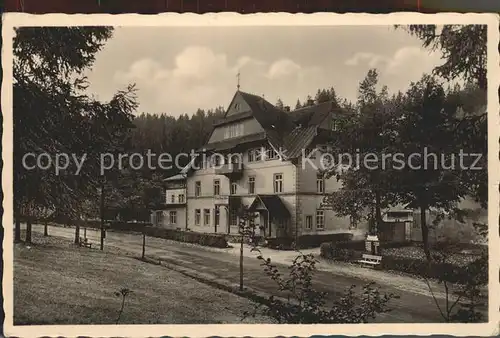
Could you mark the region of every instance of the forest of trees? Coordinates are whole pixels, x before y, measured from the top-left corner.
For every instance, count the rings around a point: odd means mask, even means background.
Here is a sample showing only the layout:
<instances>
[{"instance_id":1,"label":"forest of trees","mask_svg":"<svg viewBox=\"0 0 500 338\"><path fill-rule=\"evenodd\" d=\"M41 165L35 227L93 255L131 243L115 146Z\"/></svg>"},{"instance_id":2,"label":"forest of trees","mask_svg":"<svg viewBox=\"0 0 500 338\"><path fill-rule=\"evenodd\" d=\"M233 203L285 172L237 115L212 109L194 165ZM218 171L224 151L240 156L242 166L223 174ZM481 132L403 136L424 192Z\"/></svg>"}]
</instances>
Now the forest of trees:
<instances>
[{"instance_id":1,"label":"forest of trees","mask_svg":"<svg viewBox=\"0 0 500 338\"><path fill-rule=\"evenodd\" d=\"M20 240L19 222L22 217L30 225L33 220L55 215L78 217L99 218L102 205L110 218L120 211L122 219L148 220L149 210L162 202L162 179L174 174L176 170L133 170L129 168L100 175L97 169L98 154L102 152L121 153L169 153L173 155L201 147L211 132L213 123L223 115L224 107L218 107L173 117L168 114L137 114L138 103L133 84L118 93L108 102L98 102L86 93L86 81L82 71L92 66L96 54L112 35L112 28L18 28L14 42L14 195L16 223L16 240ZM486 154L486 63L485 27L445 26L440 32L433 26L402 27L420 39L424 47L442 50L443 62L432 75L424 75L406 91L389 95L389 89L379 82L377 69L371 69L360 83L356 103L337 96L334 88L318 88L316 93L306 93L294 103L277 101L275 106L298 108L331 100L340 106L358 112L333 141L335 151L351 151L359 147L365 152L420 151L422 147L429 146L438 151L450 153L461 149ZM379 222L381 208L392 203L414 203L424 211L431 207L453 210L457 201L464 196L472 196L485 207L487 199L487 182L486 159L484 155L482 171L382 171L349 170L338 177L344 183L341 191L329 197L328 201L340 215L362 218L360 210L373 209L369 216ZM90 153L84 172L78 176L67 174L57 176L49 171L23 170L21 163L22 154L30 151ZM57 43L64 35L65 45L71 42L72 52L57 48ZM448 87L446 80L463 79L461 86ZM43 69L38 66L40 61L48 64ZM471 49L469 41L479 45ZM468 58L460 58L465 52Z\"/></svg>"}]
</instances>

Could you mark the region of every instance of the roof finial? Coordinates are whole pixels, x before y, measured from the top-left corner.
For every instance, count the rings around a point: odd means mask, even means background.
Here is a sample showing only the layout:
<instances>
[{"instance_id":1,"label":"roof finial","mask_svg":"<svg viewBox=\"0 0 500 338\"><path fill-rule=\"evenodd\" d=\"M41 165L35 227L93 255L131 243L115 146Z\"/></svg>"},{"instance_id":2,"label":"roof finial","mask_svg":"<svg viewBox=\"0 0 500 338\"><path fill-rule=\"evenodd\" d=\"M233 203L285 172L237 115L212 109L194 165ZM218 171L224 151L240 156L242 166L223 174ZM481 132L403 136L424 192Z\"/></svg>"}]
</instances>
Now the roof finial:
<instances>
[{"instance_id":1,"label":"roof finial","mask_svg":"<svg viewBox=\"0 0 500 338\"><path fill-rule=\"evenodd\" d=\"M240 73L238 70L237 77L237 89L239 92L240 86Z\"/></svg>"}]
</instances>

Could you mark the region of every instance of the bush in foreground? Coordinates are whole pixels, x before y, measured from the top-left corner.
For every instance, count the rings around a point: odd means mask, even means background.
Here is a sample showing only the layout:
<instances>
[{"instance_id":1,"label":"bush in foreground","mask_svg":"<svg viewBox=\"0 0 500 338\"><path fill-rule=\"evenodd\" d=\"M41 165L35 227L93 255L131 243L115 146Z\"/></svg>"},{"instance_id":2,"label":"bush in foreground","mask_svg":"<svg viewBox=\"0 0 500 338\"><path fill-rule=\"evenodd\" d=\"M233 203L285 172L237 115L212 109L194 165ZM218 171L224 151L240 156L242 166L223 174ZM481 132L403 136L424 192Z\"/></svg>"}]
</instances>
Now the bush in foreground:
<instances>
[{"instance_id":1,"label":"bush in foreground","mask_svg":"<svg viewBox=\"0 0 500 338\"><path fill-rule=\"evenodd\" d=\"M356 293L356 286L352 286L346 290L342 296L332 304L326 305L326 293L315 290L313 284L313 277L317 262L313 255L307 255L299 254L288 268L289 272L287 276L280 273L276 265L272 264L270 258L257 257L261 262L267 276L278 285L280 292L286 295L281 297L270 296L267 302L256 307L254 312L245 314L254 316L259 312L274 319L279 323L288 324L366 323L376 318L378 314L390 311L388 304L392 298L398 298L393 294L381 294L373 282L364 286L361 293Z\"/></svg>"}]
</instances>

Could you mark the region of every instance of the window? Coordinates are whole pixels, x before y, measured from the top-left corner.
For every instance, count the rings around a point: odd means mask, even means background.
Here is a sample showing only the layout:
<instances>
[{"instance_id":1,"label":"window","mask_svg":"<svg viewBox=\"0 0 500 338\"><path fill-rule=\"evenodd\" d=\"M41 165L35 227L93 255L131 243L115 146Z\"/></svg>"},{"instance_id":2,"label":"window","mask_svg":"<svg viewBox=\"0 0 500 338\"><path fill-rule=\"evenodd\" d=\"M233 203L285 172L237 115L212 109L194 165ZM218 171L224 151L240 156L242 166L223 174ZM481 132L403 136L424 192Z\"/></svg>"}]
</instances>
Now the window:
<instances>
[{"instance_id":1,"label":"window","mask_svg":"<svg viewBox=\"0 0 500 338\"><path fill-rule=\"evenodd\" d=\"M196 209L195 212L195 225L200 225L201 221L201 211L200 209Z\"/></svg>"},{"instance_id":2,"label":"window","mask_svg":"<svg viewBox=\"0 0 500 338\"><path fill-rule=\"evenodd\" d=\"M230 194L233 195L237 194L237 183L235 182L231 182L230 190Z\"/></svg>"},{"instance_id":3,"label":"window","mask_svg":"<svg viewBox=\"0 0 500 338\"><path fill-rule=\"evenodd\" d=\"M183 203L185 202L185 198L184 194L179 194L178 201L179 199L179 203Z\"/></svg>"},{"instance_id":4,"label":"window","mask_svg":"<svg viewBox=\"0 0 500 338\"><path fill-rule=\"evenodd\" d=\"M307 215L305 221L305 229L309 229L308 230L312 229L313 218L312 215Z\"/></svg>"},{"instance_id":5,"label":"window","mask_svg":"<svg viewBox=\"0 0 500 338\"><path fill-rule=\"evenodd\" d=\"M265 155L266 151L266 148L264 147L260 147L262 148L258 148L254 149L255 155L255 161L260 161L264 160Z\"/></svg>"},{"instance_id":6,"label":"window","mask_svg":"<svg viewBox=\"0 0 500 338\"><path fill-rule=\"evenodd\" d=\"M232 213L231 211L230 218L230 225L234 225L233 226L237 225L237 214L234 210Z\"/></svg>"},{"instance_id":7,"label":"window","mask_svg":"<svg viewBox=\"0 0 500 338\"><path fill-rule=\"evenodd\" d=\"M220 181L221 180L218 179L214 180L214 194L215 196L219 196L220 194Z\"/></svg>"},{"instance_id":8,"label":"window","mask_svg":"<svg viewBox=\"0 0 500 338\"><path fill-rule=\"evenodd\" d=\"M324 211L322 210L317 210L316 213L316 229L319 230L323 230L324 228L325 222L324 215Z\"/></svg>"},{"instance_id":9,"label":"window","mask_svg":"<svg viewBox=\"0 0 500 338\"><path fill-rule=\"evenodd\" d=\"M222 157L222 155L218 154L213 154L211 157L211 163L212 163L214 167L216 167L220 166Z\"/></svg>"},{"instance_id":10,"label":"window","mask_svg":"<svg viewBox=\"0 0 500 338\"><path fill-rule=\"evenodd\" d=\"M324 193L325 191L325 181L323 176L319 174L318 173L316 182L317 188L317 192L320 193Z\"/></svg>"},{"instance_id":11,"label":"window","mask_svg":"<svg viewBox=\"0 0 500 338\"><path fill-rule=\"evenodd\" d=\"M279 173L281 174L274 174L274 193L282 193L283 191L283 174Z\"/></svg>"},{"instance_id":12,"label":"window","mask_svg":"<svg viewBox=\"0 0 500 338\"><path fill-rule=\"evenodd\" d=\"M248 178L249 194L255 194L255 176L251 176Z\"/></svg>"},{"instance_id":13,"label":"window","mask_svg":"<svg viewBox=\"0 0 500 338\"><path fill-rule=\"evenodd\" d=\"M210 167L210 158L207 158L205 154L203 154L201 161L201 168L206 169Z\"/></svg>"},{"instance_id":14,"label":"window","mask_svg":"<svg viewBox=\"0 0 500 338\"><path fill-rule=\"evenodd\" d=\"M225 132L225 138L232 138L240 136L243 134L243 125L241 124L234 124L226 127Z\"/></svg>"},{"instance_id":15,"label":"window","mask_svg":"<svg viewBox=\"0 0 500 338\"><path fill-rule=\"evenodd\" d=\"M175 196L173 193L171 196L171 203L175 203Z\"/></svg>"},{"instance_id":16,"label":"window","mask_svg":"<svg viewBox=\"0 0 500 338\"><path fill-rule=\"evenodd\" d=\"M240 104L239 103L235 103L234 105L234 109L237 113L240 109Z\"/></svg>"},{"instance_id":17,"label":"window","mask_svg":"<svg viewBox=\"0 0 500 338\"><path fill-rule=\"evenodd\" d=\"M201 195L201 181L196 181L195 184L195 196L197 197Z\"/></svg>"},{"instance_id":18,"label":"window","mask_svg":"<svg viewBox=\"0 0 500 338\"><path fill-rule=\"evenodd\" d=\"M266 159L269 160L273 160L278 158L278 153L271 147L267 147L266 150Z\"/></svg>"},{"instance_id":19,"label":"window","mask_svg":"<svg viewBox=\"0 0 500 338\"><path fill-rule=\"evenodd\" d=\"M250 149L248 152L248 162L255 162L256 160L256 149Z\"/></svg>"},{"instance_id":20,"label":"window","mask_svg":"<svg viewBox=\"0 0 500 338\"><path fill-rule=\"evenodd\" d=\"M204 225L210 225L210 209L204 209Z\"/></svg>"},{"instance_id":21,"label":"window","mask_svg":"<svg viewBox=\"0 0 500 338\"><path fill-rule=\"evenodd\" d=\"M227 159L226 163L239 164L241 162L240 159L242 156L242 154L238 153L231 153L227 155Z\"/></svg>"},{"instance_id":22,"label":"window","mask_svg":"<svg viewBox=\"0 0 500 338\"><path fill-rule=\"evenodd\" d=\"M157 224L159 224L163 223L163 213L162 211L158 211L156 215L156 220Z\"/></svg>"},{"instance_id":23,"label":"window","mask_svg":"<svg viewBox=\"0 0 500 338\"><path fill-rule=\"evenodd\" d=\"M219 207L216 207L214 210L214 222L215 226L219 226L220 222L220 211Z\"/></svg>"},{"instance_id":24,"label":"window","mask_svg":"<svg viewBox=\"0 0 500 338\"><path fill-rule=\"evenodd\" d=\"M177 224L177 212L175 211L170 211L169 214L169 218L170 224Z\"/></svg>"}]
</instances>

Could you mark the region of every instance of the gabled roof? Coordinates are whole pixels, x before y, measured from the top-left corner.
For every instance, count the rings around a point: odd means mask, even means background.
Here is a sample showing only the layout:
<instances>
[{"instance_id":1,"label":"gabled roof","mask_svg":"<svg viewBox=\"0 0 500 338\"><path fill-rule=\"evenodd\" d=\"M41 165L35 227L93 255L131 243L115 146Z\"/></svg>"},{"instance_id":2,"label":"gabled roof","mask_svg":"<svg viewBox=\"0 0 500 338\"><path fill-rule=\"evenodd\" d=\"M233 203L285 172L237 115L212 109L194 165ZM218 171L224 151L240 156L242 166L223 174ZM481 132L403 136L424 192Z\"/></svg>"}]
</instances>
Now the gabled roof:
<instances>
[{"instance_id":1,"label":"gabled roof","mask_svg":"<svg viewBox=\"0 0 500 338\"><path fill-rule=\"evenodd\" d=\"M242 99L247 104L251 111L228 115L229 108L223 119L215 123L216 126L221 126L225 124L253 117L261 126L265 130L263 132L225 140L208 144L197 151L224 151L234 149L239 145L254 142L267 140L272 147L282 155L286 159L290 159L298 157L302 155L302 149L308 147L315 137L321 134L319 126L332 111L339 110L334 103L330 101L319 104L298 109L291 112L286 112L276 107L262 97L238 90L233 97L229 106L231 107L234 101ZM188 174L189 166L180 173Z\"/></svg>"},{"instance_id":2,"label":"gabled roof","mask_svg":"<svg viewBox=\"0 0 500 338\"><path fill-rule=\"evenodd\" d=\"M287 114L270 103L263 98L259 96L239 91L240 94L248 105L249 105L256 120L261 124L264 129L276 130L280 129L285 130L288 128L293 128L292 122L289 118Z\"/></svg>"},{"instance_id":3,"label":"gabled roof","mask_svg":"<svg viewBox=\"0 0 500 338\"><path fill-rule=\"evenodd\" d=\"M309 126L318 125L322 123L329 114L331 112L337 109L335 103L332 101L329 101L311 106L300 108L290 112L289 114L295 124L305 126L303 127Z\"/></svg>"}]
</instances>

